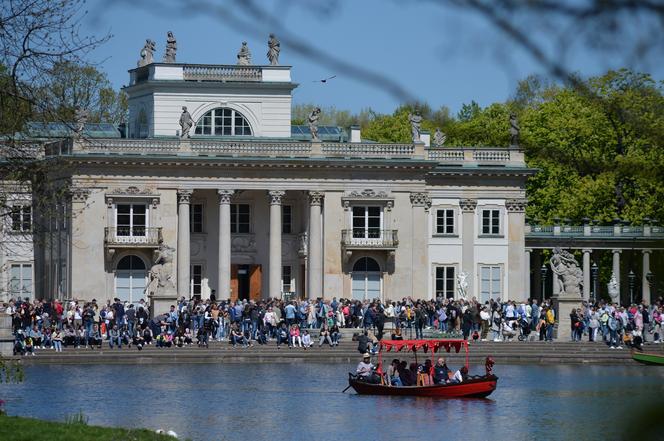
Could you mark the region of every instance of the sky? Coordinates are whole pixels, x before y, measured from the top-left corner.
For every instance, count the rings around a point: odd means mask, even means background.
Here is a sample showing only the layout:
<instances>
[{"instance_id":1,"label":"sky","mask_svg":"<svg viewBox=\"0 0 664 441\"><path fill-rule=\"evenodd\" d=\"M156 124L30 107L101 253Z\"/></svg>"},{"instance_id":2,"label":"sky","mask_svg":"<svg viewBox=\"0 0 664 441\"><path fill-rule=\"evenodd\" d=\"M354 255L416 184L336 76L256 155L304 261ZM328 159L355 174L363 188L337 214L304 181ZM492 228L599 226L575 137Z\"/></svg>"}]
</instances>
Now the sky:
<instances>
[{"instance_id":1,"label":"sky","mask_svg":"<svg viewBox=\"0 0 664 441\"><path fill-rule=\"evenodd\" d=\"M389 113L409 98L428 102L433 109L446 105L454 112L473 100L483 106L507 100L513 93L518 81L531 74L546 74L545 70L527 53L481 18L466 11L440 6L431 1L401 0L256 0L277 22L257 19L229 0L95 0L88 0L88 13L82 23L82 32L99 35L112 34L112 38L89 55L90 60L98 64L117 89L128 83L128 69L135 67L146 37L157 42L156 61L163 57L167 31L173 31L178 43L177 62L215 64L234 64L242 41L247 41L255 64L267 64L266 54L268 34L274 31L281 40L280 65L292 65L292 78L300 86L293 91L293 103L309 103L357 112L368 107L380 113ZM565 56L568 68L585 76L598 75L610 68L622 67L621 61L593 53L582 44ZM342 60L350 65L385 78L404 92L395 93L381 81L361 78L344 68L321 60L320 54ZM637 62L632 68L647 70L657 79L664 77L664 67L659 63ZM314 47L314 55L306 55L294 49L298 41ZM325 83L313 82L333 75L337 77Z\"/></svg>"}]
</instances>

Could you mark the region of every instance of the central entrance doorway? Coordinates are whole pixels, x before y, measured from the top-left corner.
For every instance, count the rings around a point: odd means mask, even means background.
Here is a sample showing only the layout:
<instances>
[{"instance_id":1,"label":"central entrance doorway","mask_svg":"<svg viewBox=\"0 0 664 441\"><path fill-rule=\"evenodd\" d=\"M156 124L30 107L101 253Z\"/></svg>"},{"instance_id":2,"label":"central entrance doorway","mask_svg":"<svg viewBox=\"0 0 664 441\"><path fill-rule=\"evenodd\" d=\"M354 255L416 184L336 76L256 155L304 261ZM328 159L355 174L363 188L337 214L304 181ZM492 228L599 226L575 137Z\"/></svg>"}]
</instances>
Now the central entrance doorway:
<instances>
[{"instance_id":1,"label":"central entrance doorway","mask_svg":"<svg viewBox=\"0 0 664 441\"><path fill-rule=\"evenodd\" d=\"M362 257L354 264L352 272L352 298L358 300L381 298L381 283L382 275L379 264L373 259L369 257Z\"/></svg>"},{"instance_id":2,"label":"central entrance doorway","mask_svg":"<svg viewBox=\"0 0 664 441\"><path fill-rule=\"evenodd\" d=\"M244 300L261 300L262 274L261 265L243 264L231 264L231 301Z\"/></svg>"}]
</instances>

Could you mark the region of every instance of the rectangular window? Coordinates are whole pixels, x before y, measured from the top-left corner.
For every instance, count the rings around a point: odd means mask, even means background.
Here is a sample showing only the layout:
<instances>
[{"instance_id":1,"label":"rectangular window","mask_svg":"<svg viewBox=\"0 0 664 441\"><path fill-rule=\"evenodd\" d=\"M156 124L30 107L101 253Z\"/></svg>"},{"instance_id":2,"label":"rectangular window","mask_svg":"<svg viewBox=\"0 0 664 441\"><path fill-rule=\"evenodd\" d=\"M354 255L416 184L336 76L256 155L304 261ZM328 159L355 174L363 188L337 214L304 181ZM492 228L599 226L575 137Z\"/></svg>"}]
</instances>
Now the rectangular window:
<instances>
[{"instance_id":1,"label":"rectangular window","mask_svg":"<svg viewBox=\"0 0 664 441\"><path fill-rule=\"evenodd\" d=\"M204 204L192 204L190 211L190 233L203 233L203 226Z\"/></svg>"},{"instance_id":2,"label":"rectangular window","mask_svg":"<svg viewBox=\"0 0 664 441\"><path fill-rule=\"evenodd\" d=\"M455 285L456 281L455 276L455 266L438 266L435 270L435 274L436 278L435 283L435 291L436 299L454 298L455 294Z\"/></svg>"},{"instance_id":3,"label":"rectangular window","mask_svg":"<svg viewBox=\"0 0 664 441\"><path fill-rule=\"evenodd\" d=\"M27 297L32 298L33 294L32 264L12 264L10 270L10 293L11 297L16 298L20 297L23 298Z\"/></svg>"},{"instance_id":4,"label":"rectangular window","mask_svg":"<svg viewBox=\"0 0 664 441\"><path fill-rule=\"evenodd\" d=\"M453 209L440 209L436 211L436 234L449 235L455 234L455 218Z\"/></svg>"},{"instance_id":5,"label":"rectangular window","mask_svg":"<svg viewBox=\"0 0 664 441\"><path fill-rule=\"evenodd\" d=\"M353 238L374 238L376 239L381 237L382 215L382 209L378 206L354 206L352 212L353 219L352 217Z\"/></svg>"},{"instance_id":6,"label":"rectangular window","mask_svg":"<svg viewBox=\"0 0 664 441\"><path fill-rule=\"evenodd\" d=\"M143 237L146 236L147 218L147 205L143 204L118 204L116 208L116 220L117 236Z\"/></svg>"},{"instance_id":7,"label":"rectangular window","mask_svg":"<svg viewBox=\"0 0 664 441\"><path fill-rule=\"evenodd\" d=\"M247 204L231 204L231 233L250 233L250 206Z\"/></svg>"},{"instance_id":8,"label":"rectangular window","mask_svg":"<svg viewBox=\"0 0 664 441\"><path fill-rule=\"evenodd\" d=\"M16 205L11 208L11 213L12 231L17 232L27 232L31 231L31 225L32 213L30 205Z\"/></svg>"},{"instance_id":9,"label":"rectangular window","mask_svg":"<svg viewBox=\"0 0 664 441\"><path fill-rule=\"evenodd\" d=\"M292 234L292 205L282 205L282 234Z\"/></svg>"},{"instance_id":10,"label":"rectangular window","mask_svg":"<svg viewBox=\"0 0 664 441\"><path fill-rule=\"evenodd\" d=\"M203 266L199 264L194 264L190 266L191 276L190 294L193 296L200 296L202 292L202 278Z\"/></svg>"},{"instance_id":11,"label":"rectangular window","mask_svg":"<svg viewBox=\"0 0 664 441\"><path fill-rule=\"evenodd\" d=\"M486 209L482 211L482 231L481 229L483 235L500 235L500 209Z\"/></svg>"},{"instance_id":12,"label":"rectangular window","mask_svg":"<svg viewBox=\"0 0 664 441\"><path fill-rule=\"evenodd\" d=\"M292 292L292 267L290 266L283 266L282 269L282 291L283 293Z\"/></svg>"},{"instance_id":13,"label":"rectangular window","mask_svg":"<svg viewBox=\"0 0 664 441\"><path fill-rule=\"evenodd\" d=\"M491 299L501 299L501 266L480 266L480 302L483 303Z\"/></svg>"}]
</instances>

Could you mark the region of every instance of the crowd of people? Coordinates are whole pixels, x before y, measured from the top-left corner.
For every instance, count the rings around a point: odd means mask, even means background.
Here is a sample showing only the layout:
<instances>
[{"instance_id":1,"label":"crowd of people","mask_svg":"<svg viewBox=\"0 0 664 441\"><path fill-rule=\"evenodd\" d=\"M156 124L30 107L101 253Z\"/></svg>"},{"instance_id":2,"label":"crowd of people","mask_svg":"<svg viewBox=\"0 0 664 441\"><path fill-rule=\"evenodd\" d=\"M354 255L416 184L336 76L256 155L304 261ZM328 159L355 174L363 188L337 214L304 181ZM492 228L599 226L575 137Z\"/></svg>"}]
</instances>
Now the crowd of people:
<instances>
[{"instance_id":1,"label":"crowd of people","mask_svg":"<svg viewBox=\"0 0 664 441\"><path fill-rule=\"evenodd\" d=\"M14 333L16 337L15 352L23 354L33 354L37 348L51 348L59 352L66 348L100 348L105 344L111 349L134 346L140 350L147 345L169 348L196 345L207 347L212 340L225 341L235 347L246 347L276 342L277 347L301 348L305 350L314 346L338 347L343 328L360 328L357 338L360 353L375 351L377 342L383 338L400 339L423 339L425 330L438 331L437 336L452 336L472 340L510 341L515 340L552 340L557 317L553 305L547 301L541 303L534 299L520 302L491 300L483 304L473 299L416 300L409 297L397 301L330 299L284 301L280 299L229 301L212 299L181 299L166 313L154 316L144 300L132 304L115 299L106 303L70 301L13 300L1 306L0 311L11 315ZM621 348L624 344L640 345L646 342L660 343L664 313L662 298L650 305L644 302L626 307L601 301L593 304L585 302L570 315L572 340L604 341L611 348Z\"/></svg>"}]
</instances>

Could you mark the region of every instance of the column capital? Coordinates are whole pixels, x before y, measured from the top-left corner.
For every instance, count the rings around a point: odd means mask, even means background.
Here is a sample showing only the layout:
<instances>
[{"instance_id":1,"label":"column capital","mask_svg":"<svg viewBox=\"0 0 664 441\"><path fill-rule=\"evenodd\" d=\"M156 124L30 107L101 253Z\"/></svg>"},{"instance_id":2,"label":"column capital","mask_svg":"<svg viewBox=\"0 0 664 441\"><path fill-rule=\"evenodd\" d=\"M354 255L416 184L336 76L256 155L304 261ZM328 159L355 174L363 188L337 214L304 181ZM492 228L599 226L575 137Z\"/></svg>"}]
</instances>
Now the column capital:
<instances>
[{"instance_id":1,"label":"column capital","mask_svg":"<svg viewBox=\"0 0 664 441\"><path fill-rule=\"evenodd\" d=\"M462 211L462 212L466 213L470 213L475 211L477 204L477 200L473 199L460 199L459 204Z\"/></svg>"},{"instance_id":2,"label":"column capital","mask_svg":"<svg viewBox=\"0 0 664 441\"><path fill-rule=\"evenodd\" d=\"M589 248L583 248L582 251L584 253L592 253L593 250Z\"/></svg>"},{"instance_id":3,"label":"column capital","mask_svg":"<svg viewBox=\"0 0 664 441\"><path fill-rule=\"evenodd\" d=\"M614 254L618 254L622 253L622 249L612 249L612 253Z\"/></svg>"},{"instance_id":4,"label":"column capital","mask_svg":"<svg viewBox=\"0 0 664 441\"><path fill-rule=\"evenodd\" d=\"M531 248L526 248L523 250L527 253L530 253L534 250Z\"/></svg>"},{"instance_id":5,"label":"column capital","mask_svg":"<svg viewBox=\"0 0 664 441\"><path fill-rule=\"evenodd\" d=\"M218 189L217 191L218 199L219 204L230 204L232 198L235 193L235 190Z\"/></svg>"},{"instance_id":6,"label":"column capital","mask_svg":"<svg viewBox=\"0 0 664 441\"><path fill-rule=\"evenodd\" d=\"M189 189L182 189L177 191L178 201L179 204L188 204L190 203L192 194L193 194L193 190Z\"/></svg>"},{"instance_id":7,"label":"column capital","mask_svg":"<svg viewBox=\"0 0 664 441\"><path fill-rule=\"evenodd\" d=\"M81 187L75 187L73 186L69 188L68 194L71 199L72 203L86 203L88 197L90 193L89 189Z\"/></svg>"},{"instance_id":8,"label":"column capital","mask_svg":"<svg viewBox=\"0 0 664 441\"><path fill-rule=\"evenodd\" d=\"M427 211L431 206L432 202L431 198L428 193L424 192L411 192L410 195L410 201L413 206L423 206Z\"/></svg>"},{"instance_id":9,"label":"column capital","mask_svg":"<svg viewBox=\"0 0 664 441\"><path fill-rule=\"evenodd\" d=\"M268 192L268 198L270 205L281 205L283 196L285 195L285 191L279 190L271 190L269 191Z\"/></svg>"},{"instance_id":10,"label":"column capital","mask_svg":"<svg viewBox=\"0 0 664 441\"><path fill-rule=\"evenodd\" d=\"M651 254L653 250L651 249L642 249L642 254Z\"/></svg>"},{"instance_id":11,"label":"column capital","mask_svg":"<svg viewBox=\"0 0 664 441\"><path fill-rule=\"evenodd\" d=\"M316 191L310 191L309 193L308 191L308 196L310 205L321 205L323 201L324 197L324 192Z\"/></svg>"},{"instance_id":12,"label":"column capital","mask_svg":"<svg viewBox=\"0 0 664 441\"><path fill-rule=\"evenodd\" d=\"M508 213L524 213L527 206L527 199L506 199L505 203Z\"/></svg>"}]
</instances>

